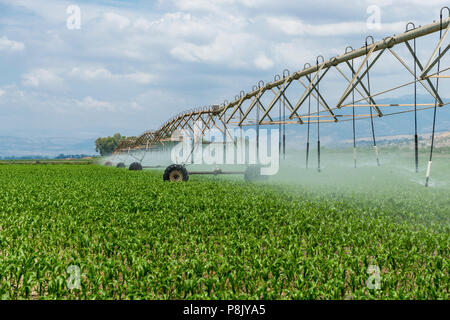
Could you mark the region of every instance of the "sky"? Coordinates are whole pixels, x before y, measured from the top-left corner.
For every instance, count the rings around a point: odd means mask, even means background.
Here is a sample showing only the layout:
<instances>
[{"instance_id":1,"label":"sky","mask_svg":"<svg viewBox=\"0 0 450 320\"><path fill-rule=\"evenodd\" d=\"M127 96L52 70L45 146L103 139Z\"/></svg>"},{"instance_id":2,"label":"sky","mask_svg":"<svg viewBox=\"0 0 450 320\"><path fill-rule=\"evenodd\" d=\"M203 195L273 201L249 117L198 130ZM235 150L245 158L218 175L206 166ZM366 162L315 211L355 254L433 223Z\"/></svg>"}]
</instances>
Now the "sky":
<instances>
[{"instance_id":1,"label":"sky","mask_svg":"<svg viewBox=\"0 0 450 320\"><path fill-rule=\"evenodd\" d=\"M327 59L343 53L346 46L363 47L366 36L370 34L377 40L403 32L408 21L423 25L439 19L439 10L447 1L429 0L330 1L246 0L175 0L141 1L107 0L100 1L0 0L0 136L44 138L57 137L76 139L91 139L120 132L125 135L138 135L146 130L158 128L165 120L186 109L222 103L225 99L231 101L241 90L248 91L261 79L267 82L287 68L292 72L303 69L304 63L314 64L319 53ZM380 10L380 25L377 29L367 23L373 13L373 5ZM80 25L73 24L73 6L79 9ZM393 78L401 66L391 67L386 66ZM386 70L381 70L373 76L386 77Z\"/></svg>"}]
</instances>

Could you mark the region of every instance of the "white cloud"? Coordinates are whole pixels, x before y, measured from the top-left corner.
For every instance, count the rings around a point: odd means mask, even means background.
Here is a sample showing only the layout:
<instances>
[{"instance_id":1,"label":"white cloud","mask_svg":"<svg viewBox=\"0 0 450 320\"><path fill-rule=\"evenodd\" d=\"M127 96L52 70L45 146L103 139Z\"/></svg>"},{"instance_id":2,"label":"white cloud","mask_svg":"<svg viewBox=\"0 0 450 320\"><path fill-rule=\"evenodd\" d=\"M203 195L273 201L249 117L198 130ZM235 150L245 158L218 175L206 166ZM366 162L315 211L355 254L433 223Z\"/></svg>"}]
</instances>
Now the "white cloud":
<instances>
[{"instance_id":1,"label":"white cloud","mask_svg":"<svg viewBox=\"0 0 450 320\"><path fill-rule=\"evenodd\" d=\"M133 102L132 102L130 106L131 108L132 109L136 111L141 111L145 109L139 104L135 101Z\"/></svg>"},{"instance_id":2,"label":"white cloud","mask_svg":"<svg viewBox=\"0 0 450 320\"><path fill-rule=\"evenodd\" d=\"M223 7L227 7L233 4L234 0L211 1L209 0L175 0L174 2L176 6L177 7L182 10L189 11L194 11L198 10L203 11L217 11L221 9Z\"/></svg>"},{"instance_id":3,"label":"white cloud","mask_svg":"<svg viewBox=\"0 0 450 320\"><path fill-rule=\"evenodd\" d=\"M255 54L256 50L252 50L257 46L259 39L255 38L251 34L239 33L232 34L228 33L220 33L214 40L214 41L206 45L198 45L191 43L183 43L173 48L170 53L179 60L191 62L203 62L215 64L224 64L233 68L249 66L250 65Z\"/></svg>"},{"instance_id":4,"label":"white cloud","mask_svg":"<svg viewBox=\"0 0 450 320\"><path fill-rule=\"evenodd\" d=\"M155 78L152 74L138 72L136 73L127 74L123 75L123 78L139 84L147 84L151 83L154 79Z\"/></svg>"},{"instance_id":5,"label":"white cloud","mask_svg":"<svg viewBox=\"0 0 450 320\"><path fill-rule=\"evenodd\" d=\"M0 51L4 50L5 51L22 51L26 48L25 47L24 43L16 41L10 40L5 36L4 36L0 38Z\"/></svg>"},{"instance_id":6,"label":"white cloud","mask_svg":"<svg viewBox=\"0 0 450 320\"><path fill-rule=\"evenodd\" d=\"M100 80L126 81L128 81L140 84L148 84L152 82L155 78L155 76L148 73L139 72L126 74L114 74L110 71L104 67L92 68L86 67L82 68L76 67L69 72L69 76L79 78L85 81Z\"/></svg>"},{"instance_id":7,"label":"white cloud","mask_svg":"<svg viewBox=\"0 0 450 320\"><path fill-rule=\"evenodd\" d=\"M98 112L107 111L125 113L131 110L139 111L144 110L143 104L147 104L151 97L147 100L137 101L142 98L138 97L132 100L124 99L119 101L108 97L102 98L94 98L90 95L87 95L83 98L58 95L41 90L31 91L22 91L14 84L1 87L0 92L0 107L9 107L13 106L28 112L39 112L41 116L44 114L51 114L54 112L78 117L83 116L89 116L89 112ZM96 122L95 118L91 118L92 124Z\"/></svg>"},{"instance_id":8,"label":"white cloud","mask_svg":"<svg viewBox=\"0 0 450 320\"><path fill-rule=\"evenodd\" d=\"M153 32L160 35L166 35L174 38L191 37L210 37L217 33L216 29L211 27L214 22L207 17L196 17L189 13L177 12L173 13L169 13L165 14L159 19L151 21L143 18L136 20L133 26L136 31Z\"/></svg>"},{"instance_id":9,"label":"white cloud","mask_svg":"<svg viewBox=\"0 0 450 320\"><path fill-rule=\"evenodd\" d=\"M366 0L367 5L391 6L395 5L396 6L402 7L406 5L412 5L415 7L439 7L439 8L446 5L448 1L444 0L429 0L425 1L419 0L372 0Z\"/></svg>"},{"instance_id":10,"label":"white cloud","mask_svg":"<svg viewBox=\"0 0 450 320\"><path fill-rule=\"evenodd\" d=\"M274 58L277 63L277 65L281 65L287 68L303 69L304 63L308 62L312 63L315 59L318 53L326 54L328 52L320 51L320 47L316 45L310 41L306 41L303 39L298 39L290 42L281 43L275 47L273 52Z\"/></svg>"},{"instance_id":11,"label":"white cloud","mask_svg":"<svg viewBox=\"0 0 450 320\"><path fill-rule=\"evenodd\" d=\"M46 69L35 69L22 76L22 82L25 86L37 88L38 87L42 87L53 88L60 87L64 81L61 77L57 75L55 71Z\"/></svg>"},{"instance_id":12,"label":"white cloud","mask_svg":"<svg viewBox=\"0 0 450 320\"><path fill-rule=\"evenodd\" d=\"M106 101L96 100L89 96L87 96L82 100L77 102L76 104L80 107L88 109L95 109L113 111L115 110L114 106L110 103Z\"/></svg>"},{"instance_id":13,"label":"white cloud","mask_svg":"<svg viewBox=\"0 0 450 320\"><path fill-rule=\"evenodd\" d=\"M133 23L133 28L144 31L149 31L151 27L155 25L156 22L154 21L150 21L144 18L140 17Z\"/></svg>"},{"instance_id":14,"label":"white cloud","mask_svg":"<svg viewBox=\"0 0 450 320\"><path fill-rule=\"evenodd\" d=\"M366 21L360 21L323 24L308 24L299 19L290 17L268 17L267 20L268 24L275 30L279 30L288 35L296 36L300 35L317 36L321 36L325 37L329 36L359 34L370 32L374 32L376 30L369 30ZM381 32L386 33L393 32L397 32L404 29L406 22L387 23L381 23L381 28L375 32Z\"/></svg>"},{"instance_id":15,"label":"white cloud","mask_svg":"<svg viewBox=\"0 0 450 320\"><path fill-rule=\"evenodd\" d=\"M108 70L104 68L83 68L75 67L70 71L69 75L71 76L78 77L84 80L90 80L109 79L113 77L112 73Z\"/></svg>"},{"instance_id":16,"label":"white cloud","mask_svg":"<svg viewBox=\"0 0 450 320\"><path fill-rule=\"evenodd\" d=\"M263 54L257 57L254 62L256 67L260 69L265 70L272 68L274 66L274 62L265 55Z\"/></svg>"},{"instance_id":17,"label":"white cloud","mask_svg":"<svg viewBox=\"0 0 450 320\"><path fill-rule=\"evenodd\" d=\"M245 6L250 7L257 7L263 5L270 4L268 3L273 3L272 0L237 0L238 4L239 2L241 3Z\"/></svg>"},{"instance_id":18,"label":"white cloud","mask_svg":"<svg viewBox=\"0 0 450 320\"><path fill-rule=\"evenodd\" d=\"M120 15L116 13L110 12L106 12L103 16L104 21L108 24L121 30L125 29L127 27L131 25L130 19L122 15Z\"/></svg>"},{"instance_id":19,"label":"white cloud","mask_svg":"<svg viewBox=\"0 0 450 320\"><path fill-rule=\"evenodd\" d=\"M205 0L172 0L177 8L188 11L205 11L216 12L226 10L235 9L241 6L252 8L272 3L270 0L221 0L217 1Z\"/></svg>"}]
</instances>

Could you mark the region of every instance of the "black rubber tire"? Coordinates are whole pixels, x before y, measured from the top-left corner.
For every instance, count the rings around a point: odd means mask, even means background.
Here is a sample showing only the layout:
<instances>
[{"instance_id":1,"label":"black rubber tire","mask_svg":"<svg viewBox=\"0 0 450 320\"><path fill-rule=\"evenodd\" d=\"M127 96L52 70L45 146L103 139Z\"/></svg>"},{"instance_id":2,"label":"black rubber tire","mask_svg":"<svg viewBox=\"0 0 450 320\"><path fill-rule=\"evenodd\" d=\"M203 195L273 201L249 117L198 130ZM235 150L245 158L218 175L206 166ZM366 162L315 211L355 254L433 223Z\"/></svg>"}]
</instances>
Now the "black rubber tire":
<instances>
[{"instance_id":1,"label":"black rubber tire","mask_svg":"<svg viewBox=\"0 0 450 320\"><path fill-rule=\"evenodd\" d=\"M189 178L189 175L187 170L183 165L173 164L172 164L165 169L163 176L163 180L166 181L177 182L182 181L186 182Z\"/></svg>"},{"instance_id":2,"label":"black rubber tire","mask_svg":"<svg viewBox=\"0 0 450 320\"><path fill-rule=\"evenodd\" d=\"M143 169L142 165L138 162L134 162L130 164L129 169L130 170L135 171L139 171Z\"/></svg>"},{"instance_id":3,"label":"black rubber tire","mask_svg":"<svg viewBox=\"0 0 450 320\"><path fill-rule=\"evenodd\" d=\"M104 164L104 166L110 167L111 165L112 167L112 163L110 161L106 161Z\"/></svg>"},{"instance_id":4,"label":"black rubber tire","mask_svg":"<svg viewBox=\"0 0 450 320\"><path fill-rule=\"evenodd\" d=\"M252 165L248 166L244 174L244 180L247 182L263 181L268 179L268 176L264 175L261 175L261 166L259 165Z\"/></svg>"},{"instance_id":5,"label":"black rubber tire","mask_svg":"<svg viewBox=\"0 0 450 320\"><path fill-rule=\"evenodd\" d=\"M126 165L122 162L119 163L115 166L118 168L126 168Z\"/></svg>"}]
</instances>

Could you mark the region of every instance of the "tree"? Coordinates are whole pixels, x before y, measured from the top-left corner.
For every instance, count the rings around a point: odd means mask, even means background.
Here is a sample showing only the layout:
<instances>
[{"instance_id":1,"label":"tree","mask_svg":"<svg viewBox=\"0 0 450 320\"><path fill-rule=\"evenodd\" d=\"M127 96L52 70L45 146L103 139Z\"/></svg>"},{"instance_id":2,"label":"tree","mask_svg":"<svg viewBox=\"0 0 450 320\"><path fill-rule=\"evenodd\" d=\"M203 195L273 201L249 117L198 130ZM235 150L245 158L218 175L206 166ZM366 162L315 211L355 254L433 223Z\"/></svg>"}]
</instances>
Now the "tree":
<instances>
[{"instance_id":1,"label":"tree","mask_svg":"<svg viewBox=\"0 0 450 320\"><path fill-rule=\"evenodd\" d=\"M111 154L117 147L126 137L121 135L120 133L117 133L112 136L104 137L105 138L99 137L99 138L95 140L96 150L96 152L99 152L101 156L105 156Z\"/></svg>"}]
</instances>

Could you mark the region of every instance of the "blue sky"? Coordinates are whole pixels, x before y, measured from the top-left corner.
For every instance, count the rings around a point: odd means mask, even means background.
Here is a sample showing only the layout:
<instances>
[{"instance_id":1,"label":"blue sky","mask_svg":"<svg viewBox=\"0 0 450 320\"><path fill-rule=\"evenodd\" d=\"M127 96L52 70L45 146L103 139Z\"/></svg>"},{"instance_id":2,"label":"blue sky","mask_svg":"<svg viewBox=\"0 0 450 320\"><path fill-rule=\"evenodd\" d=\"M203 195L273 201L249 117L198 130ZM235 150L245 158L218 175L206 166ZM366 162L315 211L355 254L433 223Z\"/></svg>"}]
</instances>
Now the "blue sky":
<instances>
[{"instance_id":1,"label":"blue sky","mask_svg":"<svg viewBox=\"0 0 450 320\"><path fill-rule=\"evenodd\" d=\"M119 131L126 135L137 135L145 130L157 128L167 119L184 109L222 103L226 99L231 101L240 90L248 90L261 79L267 82L287 68L293 71L300 70L306 62L313 63L318 53L328 58L343 53L345 46L361 47L367 34L372 34L376 40L403 32L408 20L423 25L439 19L439 10L447 2L434 0L426 1L413 0L349 1L224 0L220 1L193 0L127 1L84 1L0 0L0 136L37 137L65 137L91 139ZM81 11L81 29L69 31L66 22L69 15L66 11L69 5L78 5ZM381 29L369 30L366 23L369 16L366 8L376 4L381 10ZM395 75L397 69L388 70Z\"/></svg>"}]
</instances>

